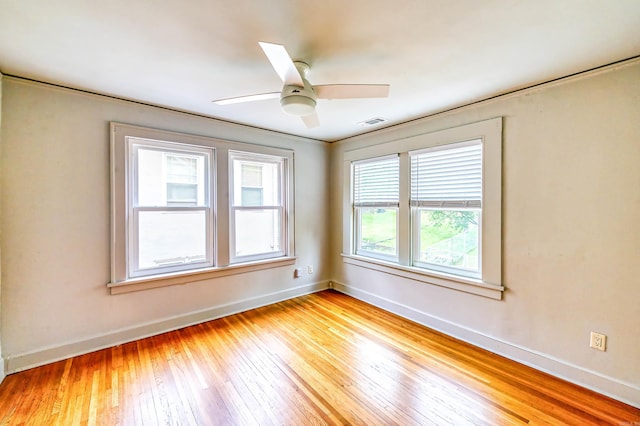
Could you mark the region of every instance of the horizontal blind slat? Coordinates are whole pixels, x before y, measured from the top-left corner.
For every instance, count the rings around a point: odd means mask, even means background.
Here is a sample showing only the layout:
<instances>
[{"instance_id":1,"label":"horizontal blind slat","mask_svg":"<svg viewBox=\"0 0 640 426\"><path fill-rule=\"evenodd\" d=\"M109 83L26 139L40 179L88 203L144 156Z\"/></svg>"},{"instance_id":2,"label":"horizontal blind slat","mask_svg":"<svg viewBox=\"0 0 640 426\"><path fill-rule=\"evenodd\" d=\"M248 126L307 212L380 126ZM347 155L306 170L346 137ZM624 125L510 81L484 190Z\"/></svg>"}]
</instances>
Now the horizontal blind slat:
<instances>
[{"instance_id":1,"label":"horizontal blind slat","mask_svg":"<svg viewBox=\"0 0 640 426\"><path fill-rule=\"evenodd\" d=\"M354 204L357 206L377 206L386 207L397 206L399 201L399 161L397 156L382 158L378 160L368 160L354 163L353 171L354 175Z\"/></svg>"},{"instance_id":2,"label":"horizontal blind slat","mask_svg":"<svg viewBox=\"0 0 640 426\"><path fill-rule=\"evenodd\" d=\"M410 202L412 206L431 207L479 207L482 199L482 147L480 141L471 145L467 142L463 145L453 144L449 147L423 151L411 155L411 193Z\"/></svg>"}]
</instances>

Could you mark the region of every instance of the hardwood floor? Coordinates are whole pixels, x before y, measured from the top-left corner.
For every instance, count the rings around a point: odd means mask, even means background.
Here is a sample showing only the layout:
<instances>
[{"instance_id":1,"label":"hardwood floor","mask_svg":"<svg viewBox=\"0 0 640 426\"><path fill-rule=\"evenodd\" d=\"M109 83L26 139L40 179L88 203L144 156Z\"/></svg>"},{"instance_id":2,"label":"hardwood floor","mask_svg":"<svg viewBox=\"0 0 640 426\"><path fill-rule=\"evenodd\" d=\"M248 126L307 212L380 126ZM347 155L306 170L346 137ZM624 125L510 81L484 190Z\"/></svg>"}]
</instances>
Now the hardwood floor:
<instances>
[{"instance_id":1,"label":"hardwood floor","mask_svg":"<svg viewBox=\"0 0 640 426\"><path fill-rule=\"evenodd\" d=\"M0 425L141 424L245 425L292 424L434 425L559 424L585 425L592 424L640 425L640 410L571 384L456 340L334 291L325 291L48 365L8 376L0 387Z\"/></svg>"}]
</instances>

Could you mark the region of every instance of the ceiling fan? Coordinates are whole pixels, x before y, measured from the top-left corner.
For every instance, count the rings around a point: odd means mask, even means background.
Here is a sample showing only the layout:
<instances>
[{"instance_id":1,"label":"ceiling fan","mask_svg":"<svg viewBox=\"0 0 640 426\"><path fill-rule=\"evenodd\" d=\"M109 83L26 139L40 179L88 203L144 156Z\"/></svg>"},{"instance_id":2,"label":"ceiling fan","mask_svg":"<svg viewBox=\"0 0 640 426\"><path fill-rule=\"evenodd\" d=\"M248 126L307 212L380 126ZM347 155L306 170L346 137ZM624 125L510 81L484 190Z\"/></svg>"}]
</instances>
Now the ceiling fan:
<instances>
[{"instance_id":1,"label":"ceiling fan","mask_svg":"<svg viewBox=\"0 0 640 426\"><path fill-rule=\"evenodd\" d=\"M306 126L310 128L319 126L319 119L315 110L317 99L379 98L388 96L390 86L386 84L351 84L311 85L307 79L310 69L309 65L303 62L293 61L283 45L262 42L258 43L284 84L281 91L222 99L212 101L218 105L225 105L279 98L283 111L288 114L301 117Z\"/></svg>"}]
</instances>

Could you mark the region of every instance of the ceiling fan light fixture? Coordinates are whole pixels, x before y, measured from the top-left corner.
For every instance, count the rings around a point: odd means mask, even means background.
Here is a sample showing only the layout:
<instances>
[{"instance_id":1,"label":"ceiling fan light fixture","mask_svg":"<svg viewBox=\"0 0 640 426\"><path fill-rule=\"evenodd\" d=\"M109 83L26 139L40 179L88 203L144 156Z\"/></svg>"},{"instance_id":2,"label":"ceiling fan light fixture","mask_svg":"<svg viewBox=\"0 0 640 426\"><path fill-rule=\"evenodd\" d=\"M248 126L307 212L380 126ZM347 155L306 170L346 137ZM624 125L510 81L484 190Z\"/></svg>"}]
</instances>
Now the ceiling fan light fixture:
<instances>
[{"instance_id":1,"label":"ceiling fan light fixture","mask_svg":"<svg viewBox=\"0 0 640 426\"><path fill-rule=\"evenodd\" d=\"M297 95L292 95L281 98L281 105L284 112L290 115L302 117L302 116L306 116L314 113L316 105L316 101L313 99L305 96Z\"/></svg>"}]
</instances>

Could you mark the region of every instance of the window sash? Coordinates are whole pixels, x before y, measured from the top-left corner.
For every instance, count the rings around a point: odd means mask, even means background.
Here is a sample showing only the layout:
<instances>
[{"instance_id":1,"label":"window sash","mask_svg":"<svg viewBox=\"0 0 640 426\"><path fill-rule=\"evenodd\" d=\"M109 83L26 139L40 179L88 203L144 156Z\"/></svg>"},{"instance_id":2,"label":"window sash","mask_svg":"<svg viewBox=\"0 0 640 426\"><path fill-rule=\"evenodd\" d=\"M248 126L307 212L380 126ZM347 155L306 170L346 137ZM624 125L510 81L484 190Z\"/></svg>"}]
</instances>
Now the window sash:
<instances>
[{"instance_id":1,"label":"window sash","mask_svg":"<svg viewBox=\"0 0 640 426\"><path fill-rule=\"evenodd\" d=\"M283 206L231 206L229 219L230 227L230 263L236 263L280 257L286 255L287 251L286 242L286 229L287 219L285 215L285 210ZM273 211L277 213L278 217L278 231L272 235L274 242L280 249L276 250L255 252L245 255L237 255L238 243L237 238L238 236L236 220L236 212L248 212L252 211L259 212L264 211Z\"/></svg>"},{"instance_id":2,"label":"window sash","mask_svg":"<svg viewBox=\"0 0 640 426\"><path fill-rule=\"evenodd\" d=\"M129 277L135 278L144 276L210 267L213 266L213 236L211 231L212 213L210 208L206 207L133 207L131 216L130 237L131 235L129 258ZM139 239L140 221L140 214L147 212L169 213L184 212L204 212L205 240L205 256L203 260L199 261L189 261L186 256L182 256L183 261L165 262L160 262L157 267L144 267L140 265L141 249L141 243Z\"/></svg>"}]
</instances>

